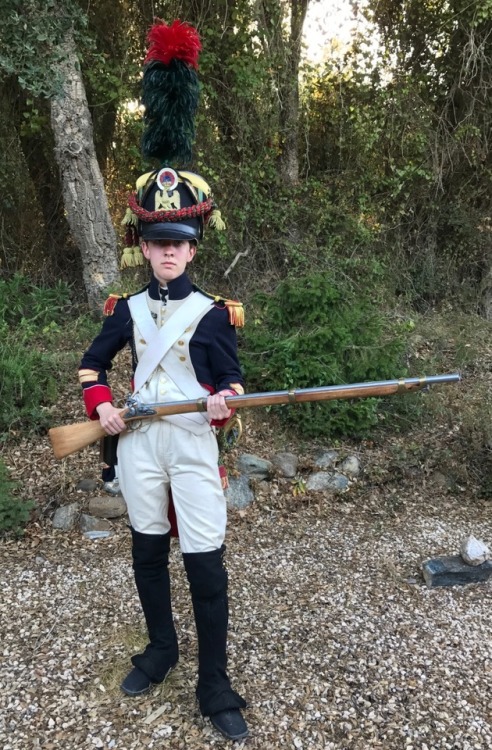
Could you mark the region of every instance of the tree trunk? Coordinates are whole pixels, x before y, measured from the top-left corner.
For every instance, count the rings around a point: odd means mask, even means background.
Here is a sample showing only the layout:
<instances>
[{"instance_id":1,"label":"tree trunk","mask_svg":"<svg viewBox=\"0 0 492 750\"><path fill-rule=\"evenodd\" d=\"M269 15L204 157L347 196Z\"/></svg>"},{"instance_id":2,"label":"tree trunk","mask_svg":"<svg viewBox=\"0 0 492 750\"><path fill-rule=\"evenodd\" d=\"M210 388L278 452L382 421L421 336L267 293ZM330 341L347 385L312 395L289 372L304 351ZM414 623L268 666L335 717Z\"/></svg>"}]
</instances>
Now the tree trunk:
<instances>
[{"instance_id":1,"label":"tree trunk","mask_svg":"<svg viewBox=\"0 0 492 750\"><path fill-rule=\"evenodd\" d=\"M483 317L488 321L492 321L492 251L484 252L484 259L486 264L484 270L481 281L480 292L480 306Z\"/></svg>"},{"instance_id":2,"label":"tree trunk","mask_svg":"<svg viewBox=\"0 0 492 750\"><path fill-rule=\"evenodd\" d=\"M290 0L290 36L285 47L284 68L280 81L279 96L281 107L281 120L282 126L281 149L279 160L280 174L283 184L295 188L299 182L299 159L298 155L299 121L299 70L303 27L307 11L309 0Z\"/></svg>"},{"instance_id":3,"label":"tree trunk","mask_svg":"<svg viewBox=\"0 0 492 750\"><path fill-rule=\"evenodd\" d=\"M92 125L73 37L70 32L65 38L63 59L60 64L63 76L63 92L51 100L51 121L55 142L55 156L60 172L63 186L65 210L74 241L81 254L84 283L90 308L99 309L106 290L120 280L116 235L111 220L101 172L95 154Z\"/></svg>"}]
</instances>

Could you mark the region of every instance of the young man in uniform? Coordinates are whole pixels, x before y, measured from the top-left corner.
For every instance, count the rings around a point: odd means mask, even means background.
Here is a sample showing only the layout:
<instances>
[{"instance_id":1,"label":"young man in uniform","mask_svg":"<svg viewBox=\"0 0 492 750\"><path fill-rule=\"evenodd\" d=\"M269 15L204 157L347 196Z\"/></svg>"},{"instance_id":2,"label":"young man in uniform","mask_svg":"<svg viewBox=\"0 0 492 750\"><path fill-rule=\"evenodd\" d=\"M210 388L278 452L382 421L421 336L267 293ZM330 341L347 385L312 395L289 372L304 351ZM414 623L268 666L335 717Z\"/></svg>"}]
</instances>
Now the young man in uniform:
<instances>
[{"instance_id":1,"label":"young man in uniform","mask_svg":"<svg viewBox=\"0 0 492 750\"><path fill-rule=\"evenodd\" d=\"M131 523L133 564L136 584L149 633L149 643L143 654L132 657L133 668L120 686L127 695L146 693L153 684L162 682L178 660L178 644L172 616L168 562L171 528L168 519L168 490L172 492L185 568L190 586L198 638L199 662L197 693L201 711L229 739L240 739L248 734L240 710L246 703L231 687L226 671L226 646L228 617L227 576L223 561L226 524L226 504L218 468L218 450L214 427L223 425L231 415L223 397L243 392L243 380L237 356L234 320L240 309L237 304L208 296L192 285L185 270L196 254L203 218L186 218L180 222L140 220L141 248L154 273L146 289L129 297L110 297L106 308L107 316L101 331L85 353L79 370L87 412L91 418L99 418L107 435L118 435L118 476ZM144 429L128 430L113 402L106 376L115 355L126 345L132 347L135 395L142 404L185 400L207 396L207 414L176 415L146 422ZM188 173L178 173L173 191L173 201L194 206L192 183L202 179ZM153 208L162 201L159 175L150 174L146 183L143 202ZM155 215L154 210L141 209L140 216Z\"/></svg>"},{"instance_id":2,"label":"young man in uniform","mask_svg":"<svg viewBox=\"0 0 492 750\"><path fill-rule=\"evenodd\" d=\"M150 49L145 60L143 84L147 123L141 147L146 157L159 159L161 167L138 178L136 192L129 200L128 230L135 254L138 234L141 251L153 270L150 282L141 292L128 296L111 295L105 306L106 318L101 331L84 355L79 373L89 417L99 419L107 435L118 435L117 463L119 480L131 524L133 567L136 585L150 638L144 652L132 657L133 667L120 686L127 695L138 696L164 680L178 661L178 642L172 615L168 563L170 544L169 493L171 489L185 571L189 582L198 639L198 681L196 691L201 711L227 739L239 740L249 733L240 710L247 704L232 688L227 674L228 578L224 563L226 520L226 505L218 465L218 450L215 430L226 423L231 414L224 397L243 393L243 380L237 354L235 324L242 324L242 305L205 294L192 284L185 271L195 255L205 225L220 221L208 184L198 175L166 166L173 160L189 161L194 105L189 105L200 90L194 74L200 43L195 29L176 20L170 27L160 21L149 32ZM106 375L115 356L127 344L132 349L134 397L142 404L206 398L207 411L148 420L141 429L127 429L112 398Z\"/></svg>"}]
</instances>

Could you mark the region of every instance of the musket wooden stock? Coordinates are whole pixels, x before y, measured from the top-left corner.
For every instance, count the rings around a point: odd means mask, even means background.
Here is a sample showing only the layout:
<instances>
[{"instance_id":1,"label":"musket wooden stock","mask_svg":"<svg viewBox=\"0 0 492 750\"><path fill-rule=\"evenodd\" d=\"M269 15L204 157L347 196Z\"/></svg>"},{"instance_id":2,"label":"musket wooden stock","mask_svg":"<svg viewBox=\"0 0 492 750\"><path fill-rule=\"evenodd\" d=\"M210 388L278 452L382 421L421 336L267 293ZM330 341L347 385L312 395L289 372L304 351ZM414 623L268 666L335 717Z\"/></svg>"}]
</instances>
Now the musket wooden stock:
<instances>
[{"instance_id":1,"label":"musket wooden stock","mask_svg":"<svg viewBox=\"0 0 492 750\"><path fill-rule=\"evenodd\" d=\"M225 398L227 406L234 409L318 401L338 400L388 396L400 393L419 390L430 385L448 383L456 383L462 379L458 373L445 375L351 384L345 385L248 394L237 396L229 396ZM98 420L62 426L50 429L48 434L51 442L55 457L61 459L88 446L106 435ZM196 400L144 405L152 408L153 414L133 414L131 407L120 410L125 423L177 414L206 411L206 399Z\"/></svg>"}]
</instances>

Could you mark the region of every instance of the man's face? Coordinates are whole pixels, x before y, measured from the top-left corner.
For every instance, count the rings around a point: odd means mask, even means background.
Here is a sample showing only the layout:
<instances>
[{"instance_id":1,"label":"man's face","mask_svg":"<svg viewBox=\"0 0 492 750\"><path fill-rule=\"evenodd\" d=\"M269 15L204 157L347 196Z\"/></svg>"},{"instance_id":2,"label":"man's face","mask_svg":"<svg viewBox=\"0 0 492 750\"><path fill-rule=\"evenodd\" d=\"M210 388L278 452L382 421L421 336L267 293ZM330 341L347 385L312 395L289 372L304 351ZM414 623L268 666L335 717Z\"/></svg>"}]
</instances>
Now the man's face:
<instances>
[{"instance_id":1,"label":"man's face","mask_svg":"<svg viewBox=\"0 0 492 750\"><path fill-rule=\"evenodd\" d=\"M194 257L196 253L196 246L192 244L187 240L151 240L147 241L142 241L141 246L144 257L149 260L154 273L159 282L164 285L182 275L185 270L187 265Z\"/></svg>"}]
</instances>

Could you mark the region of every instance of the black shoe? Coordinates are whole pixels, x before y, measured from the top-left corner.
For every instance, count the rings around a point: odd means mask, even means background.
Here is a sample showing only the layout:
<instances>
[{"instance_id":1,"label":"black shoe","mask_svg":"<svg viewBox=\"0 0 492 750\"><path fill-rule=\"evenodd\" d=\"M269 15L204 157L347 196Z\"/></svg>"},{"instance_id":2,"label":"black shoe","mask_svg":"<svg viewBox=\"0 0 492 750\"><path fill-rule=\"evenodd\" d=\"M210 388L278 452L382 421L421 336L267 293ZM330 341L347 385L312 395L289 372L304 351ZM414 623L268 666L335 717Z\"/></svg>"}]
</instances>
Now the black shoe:
<instances>
[{"instance_id":1,"label":"black shoe","mask_svg":"<svg viewBox=\"0 0 492 750\"><path fill-rule=\"evenodd\" d=\"M248 736L249 732L247 725L243 718L239 709L229 709L217 713L210 716L210 720L214 727L226 738L232 740L239 740Z\"/></svg>"},{"instance_id":2,"label":"black shoe","mask_svg":"<svg viewBox=\"0 0 492 750\"><path fill-rule=\"evenodd\" d=\"M128 695L134 697L145 694L151 689L154 684L147 676L146 674L137 667L134 667L129 673L120 686L122 691Z\"/></svg>"}]
</instances>

